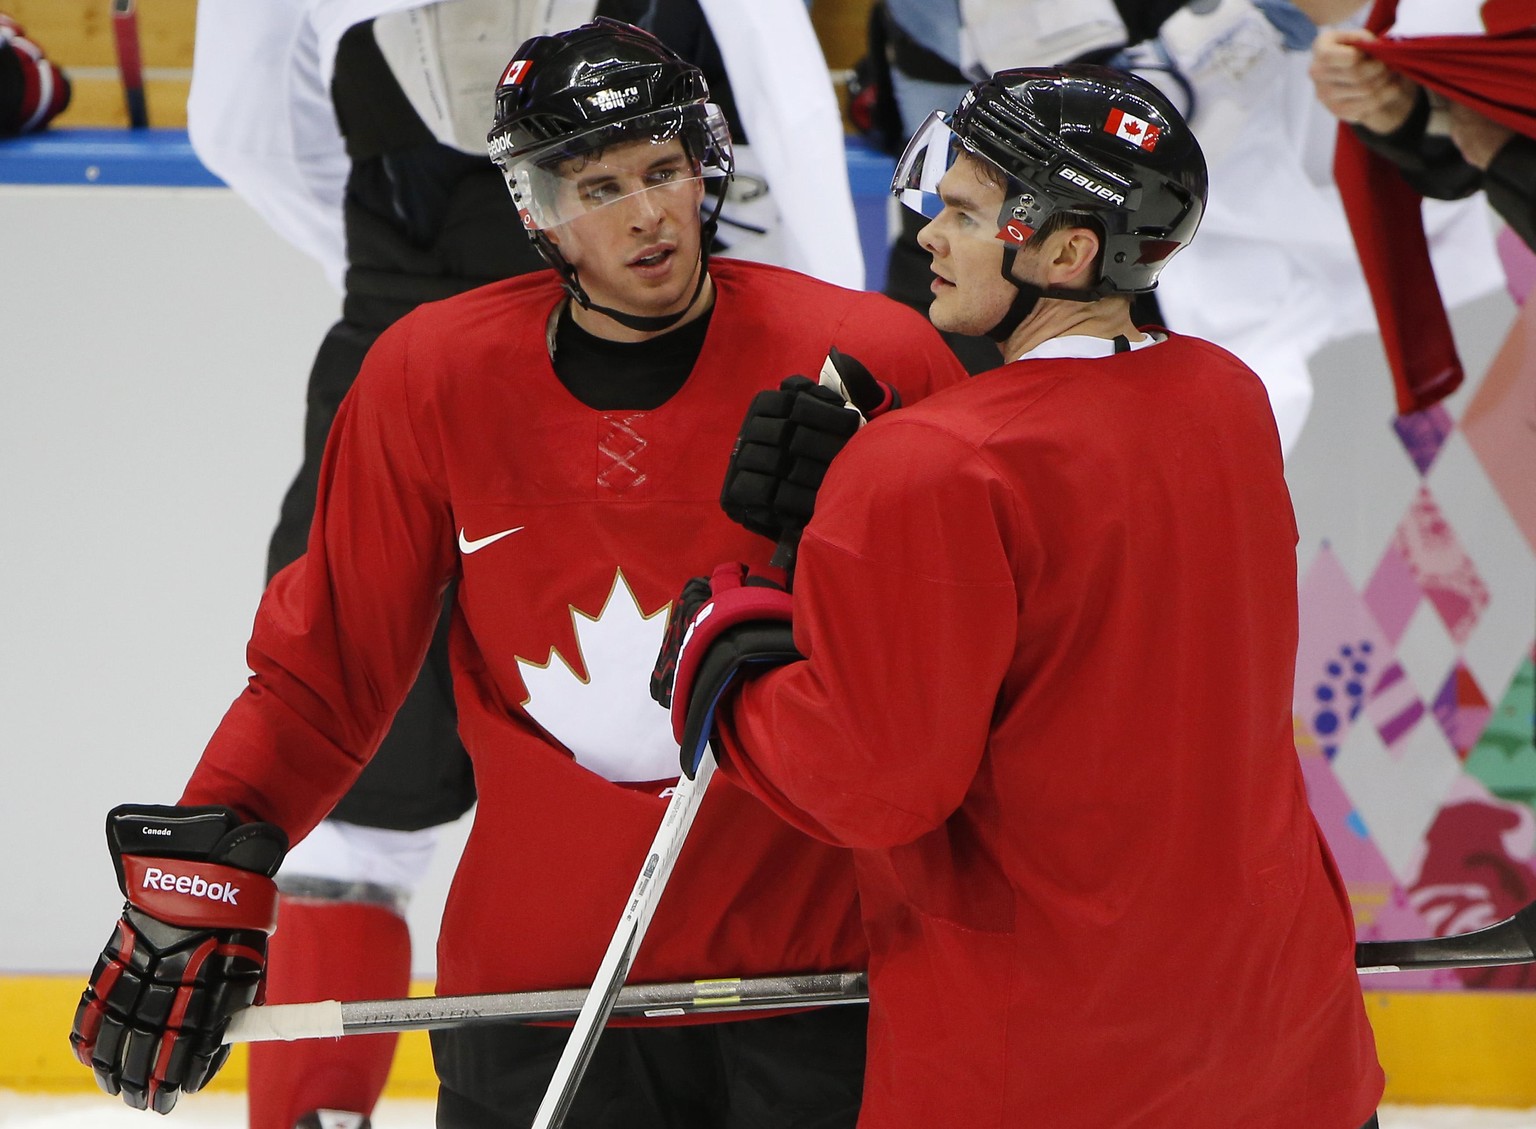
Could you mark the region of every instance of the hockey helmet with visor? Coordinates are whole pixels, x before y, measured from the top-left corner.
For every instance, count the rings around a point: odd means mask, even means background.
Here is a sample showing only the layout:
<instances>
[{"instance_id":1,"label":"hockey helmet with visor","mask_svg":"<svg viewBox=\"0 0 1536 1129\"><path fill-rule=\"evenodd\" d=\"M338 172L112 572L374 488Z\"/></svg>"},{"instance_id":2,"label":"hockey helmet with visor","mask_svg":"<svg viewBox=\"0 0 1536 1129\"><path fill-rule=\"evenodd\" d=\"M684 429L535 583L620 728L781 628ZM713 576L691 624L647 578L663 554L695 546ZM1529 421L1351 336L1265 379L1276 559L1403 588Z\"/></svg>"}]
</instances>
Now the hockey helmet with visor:
<instances>
[{"instance_id":1,"label":"hockey helmet with visor","mask_svg":"<svg viewBox=\"0 0 1536 1129\"><path fill-rule=\"evenodd\" d=\"M676 318L642 318L591 305L576 271L545 233L643 193L691 193L699 200L713 200L713 211L702 218L701 262L705 259L724 193L700 191L705 179L731 177L733 160L728 126L719 107L710 102L705 76L645 30L601 17L572 31L536 37L524 43L506 67L497 86L494 125L488 136L488 154L503 174L525 229L576 300L644 330L664 328Z\"/></svg>"},{"instance_id":2,"label":"hockey helmet with visor","mask_svg":"<svg viewBox=\"0 0 1536 1129\"><path fill-rule=\"evenodd\" d=\"M1176 109L1155 86L1127 72L1087 64L1005 70L970 88L953 114L935 112L918 128L898 162L891 190L905 205L932 219L944 209L939 183L963 154L980 160L1003 185L1003 199L994 220L975 227L976 235L1003 244L1002 275L1020 291L1019 302L992 335L1006 337L1041 296L1082 301L1151 291L1169 258L1192 239L1203 213L1207 188L1206 166L1198 142ZM1102 243L1095 281L1087 290L1043 290L1022 282L1012 273L1018 251L1052 216L1060 214L1068 222L1096 228Z\"/></svg>"}]
</instances>

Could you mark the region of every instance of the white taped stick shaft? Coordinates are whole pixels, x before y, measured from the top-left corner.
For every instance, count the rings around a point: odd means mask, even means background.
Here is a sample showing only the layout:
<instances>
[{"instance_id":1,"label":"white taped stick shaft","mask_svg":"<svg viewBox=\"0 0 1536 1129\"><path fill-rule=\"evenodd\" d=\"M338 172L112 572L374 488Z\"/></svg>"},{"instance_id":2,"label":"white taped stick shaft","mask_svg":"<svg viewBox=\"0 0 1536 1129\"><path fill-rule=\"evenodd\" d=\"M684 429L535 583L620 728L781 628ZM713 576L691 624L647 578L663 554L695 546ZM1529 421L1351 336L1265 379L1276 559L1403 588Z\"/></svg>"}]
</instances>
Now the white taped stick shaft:
<instances>
[{"instance_id":1,"label":"white taped stick shaft","mask_svg":"<svg viewBox=\"0 0 1536 1129\"><path fill-rule=\"evenodd\" d=\"M862 411L855 405L843 379L835 364L833 357L830 353L824 361L819 373L819 384L837 393L844 401L844 405L858 417L861 428L867 421Z\"/></svg>"},{"instance_id":2,"label":"white taped stick shaft","mask_svg":"<svg viewBox=\"0 0 1536 1129\"><path fill-rule=\"evenodd\" d=\"M273 1041L289 1041L317 1038L340 1038L344 1033L342 1005L339 1001L330 1000L278 1007L251 1007L238 1012L231 1018L224 1037L226 1044Z\"/></svg>"}]
</instances>

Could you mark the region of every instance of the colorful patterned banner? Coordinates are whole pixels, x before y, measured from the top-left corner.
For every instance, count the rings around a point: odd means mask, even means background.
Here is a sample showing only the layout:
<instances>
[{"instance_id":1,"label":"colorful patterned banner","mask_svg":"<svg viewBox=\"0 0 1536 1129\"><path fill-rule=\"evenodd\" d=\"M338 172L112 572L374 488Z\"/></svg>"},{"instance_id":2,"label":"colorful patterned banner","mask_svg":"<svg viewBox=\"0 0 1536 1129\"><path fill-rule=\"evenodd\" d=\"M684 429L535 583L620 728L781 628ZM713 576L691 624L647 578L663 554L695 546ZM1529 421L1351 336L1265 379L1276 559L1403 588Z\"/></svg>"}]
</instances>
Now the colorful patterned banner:
<instances>
[{"instance_id":1,"label":"colorful patterned banner","mask_svg":"<svg viewBox=\"0 0 1536 1129\"><path fill-rule=\"evenodd\" d=\"M1488 369L1461 393L1428 411L1392 420L1397 466L1371 466L1373 481L1361 482L1351 510L1330 516L1387 535L1373 550L1353 530L1348 561L1326 539L1317 544L1301 579L1301 631L1294 704L1296 733L1312 802L1347 879L1362 940L1462 932L1497 921L1536 899L1536 440L1536 302L1526 302ZM1393 987L1536 988L1536 966L1393 976ZM1511 264L1512 290L1523 276L1523 259ZM1400 478L1404 465L1418 479L1415 489Z\"/></svg>"}]
</instances>

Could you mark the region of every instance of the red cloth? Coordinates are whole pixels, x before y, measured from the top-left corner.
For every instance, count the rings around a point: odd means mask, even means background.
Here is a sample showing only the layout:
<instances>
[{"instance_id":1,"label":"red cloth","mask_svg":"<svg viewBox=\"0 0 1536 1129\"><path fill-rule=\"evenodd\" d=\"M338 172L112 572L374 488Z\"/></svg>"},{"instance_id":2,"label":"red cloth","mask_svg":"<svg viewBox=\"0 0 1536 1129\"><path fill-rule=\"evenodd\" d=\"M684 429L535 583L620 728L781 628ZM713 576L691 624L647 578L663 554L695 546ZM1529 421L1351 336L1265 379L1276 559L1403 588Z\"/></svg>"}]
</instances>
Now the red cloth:
<instances>
[{"instance_id":1,"label":"red cloth","mask_svg":"<svg viewBox=\"0 0 1536 1129\"><path fill-rule=\"evenodd\" d=\"M1400 413L1425 409L1456 390L1464 376L1430 260L1420 212L1421 196L1403 180L1391 162L1367 149L1348 126L1341 124L1335 154L1335 175L1372 298L1396 388ZM1482 12L1489 34L1382 39L1359 44L1361 50L1414 81L1527 136L1536 137L1536 4L1532 0L1490 0ZM1378 0L1365 26L1379 35L1394 21L1397 0Z\"/></svg>"},{"instance_id":2,"label":"red cloth","mask_svg":"<svg viewBox=\"0 0 1536 1129\"><path fill-rule=\"evenodd\" d=\"M284 895L280 902L278 928L269 951L266 997L267 1004L292 1004L324 999L351 1001L404 997L410 992L411 946L408 924L394 910L380 905L322 900ZM250 1129L292 1129L305 1114L322 1108L372 1114L385 1085L398 1041L396 1033L335 1039L255 1043L249 1050L248 1116Z\"/></svg>"}]
</instances>

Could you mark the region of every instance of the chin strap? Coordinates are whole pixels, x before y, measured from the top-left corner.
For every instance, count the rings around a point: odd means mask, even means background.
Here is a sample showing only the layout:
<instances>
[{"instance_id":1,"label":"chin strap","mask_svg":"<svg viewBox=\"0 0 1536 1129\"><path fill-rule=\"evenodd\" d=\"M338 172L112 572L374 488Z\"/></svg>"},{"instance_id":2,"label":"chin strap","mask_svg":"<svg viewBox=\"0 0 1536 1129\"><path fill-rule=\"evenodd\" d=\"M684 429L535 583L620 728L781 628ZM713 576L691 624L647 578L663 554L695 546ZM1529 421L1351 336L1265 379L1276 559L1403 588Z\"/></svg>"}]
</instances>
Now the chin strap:
<instances>
[{"instance_id":1,"label":"chin strap","mask_svg":"<svg viewBox=\"0 0 1536 1129\"><path fill-rule=\"evenodd\" d=\"M584 308L603 314L629 328L642 332L661 332L671 328L684 318L697 301L707 281L710 248L715 239L725 193L723 189L713 211L701 224L698 278L693 293L681 310L673 314L653 316L638 315L593 303L580 282L577 272L558 250L554 243L541 232L530 232L530 236L545 259L560 275L563 285L574 301Z\"/></svg>"},{"instance_id":2,"label":"chin strap","mask_svg":"<svg viewBox=\"0 0 1536 1129\"><path fill-rule=\"evenodd\" d=\"M1019 280L1013 273L1018 248L1006 247L1000 269L1003 278L1017 291L1008 308L996 324L985 332L985 336L1002 346L1033 311L1041 298L1047 298L1079 302L1093 302L1111 293L1102 280L1092 288L1081 290L1058 288L1045 288Z\"/></svg>"},{"instance_id":3,"label":"chin strap","mask_svg":"<svg viewBox=\"0 0 1536 1129\"><path fill-rule=\"evenodd\" d=\"M1023 321L1031 314L1041 297L1045 296L1044 290L1031 284L1017 282L1010 278L1010 282L1016 289L1015 297L1002 317L985 335L1000 346L1004 344ZM1004 275L1008 274L1005 266Z\"/></svg>"},{"instance_id":4,"label":"chin strap","mask_svg":"<svg viewBox=\"0 0 1536 1129\"><path fill-rule=\"evenodd\" d=\"M694 290L687 303L677 313L655 316L637 315L592 303L572 272L572 284L568 288L577 302L585 308L603 314L629 328L643 332L660 332L672 328L687 315L697 301L707 281L709 252L707 242L701 242L698 277ZM705 232L705 239L709 239L709 234Z\"/></svg>"},{"instance_id":5,"label":"chin strap","mask_svg":"<svg viewBox=\"0 0 1536 1129\"><path fill-rule=\"evenodd\" d=\"M691 310L701 294L708 277L709 241L712 237L713 228L711 223L703 230L700 249L698 278L692 294L681 310L673 314L654 316L636 315L592 302L581 283L576 271L541 233L531 233L541 252L547 243L551 249L544 256L561 277L564 288L574 301L585 309L604 314L624 326L642 332L659 332L672 328Z\"/></svg>"}]
</instances>

